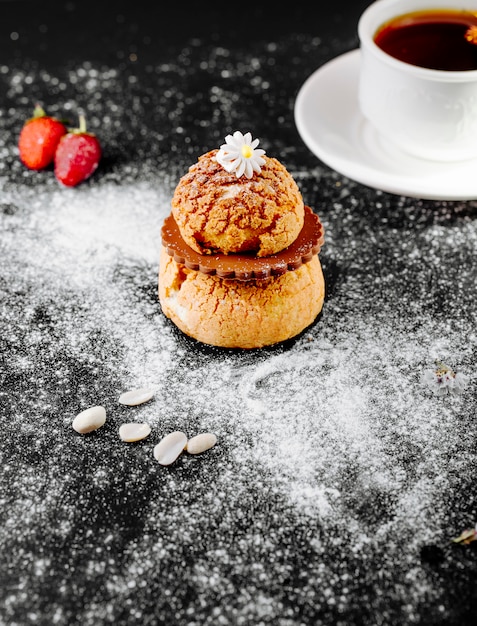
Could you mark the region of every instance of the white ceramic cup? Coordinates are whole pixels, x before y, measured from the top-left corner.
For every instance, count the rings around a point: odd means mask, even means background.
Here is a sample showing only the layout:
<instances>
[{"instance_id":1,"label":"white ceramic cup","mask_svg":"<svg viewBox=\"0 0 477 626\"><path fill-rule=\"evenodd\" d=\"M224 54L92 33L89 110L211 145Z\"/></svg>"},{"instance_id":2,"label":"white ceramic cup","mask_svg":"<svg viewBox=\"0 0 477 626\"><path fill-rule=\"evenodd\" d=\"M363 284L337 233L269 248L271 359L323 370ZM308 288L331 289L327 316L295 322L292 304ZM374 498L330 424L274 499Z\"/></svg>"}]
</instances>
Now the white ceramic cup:
<instances>
[{"instance_id":1,"label":"white ceramic cup","mask_svg":"<svg viewBox=\"0 0 477 626\"><path fill-rule=\"evenodd\" d=\"M392 18L411 12L430 9L463 9L477 12L477 0L375 0L361 15L358 25L361 60L359 84L359 104L363 115L381 136L405 152L424 159L449 162L468 159L477 157L477 70L459 71L435 70L416 66L397 60L378 47L373 38L378 28Z\"/></svg>"}]
</instances>

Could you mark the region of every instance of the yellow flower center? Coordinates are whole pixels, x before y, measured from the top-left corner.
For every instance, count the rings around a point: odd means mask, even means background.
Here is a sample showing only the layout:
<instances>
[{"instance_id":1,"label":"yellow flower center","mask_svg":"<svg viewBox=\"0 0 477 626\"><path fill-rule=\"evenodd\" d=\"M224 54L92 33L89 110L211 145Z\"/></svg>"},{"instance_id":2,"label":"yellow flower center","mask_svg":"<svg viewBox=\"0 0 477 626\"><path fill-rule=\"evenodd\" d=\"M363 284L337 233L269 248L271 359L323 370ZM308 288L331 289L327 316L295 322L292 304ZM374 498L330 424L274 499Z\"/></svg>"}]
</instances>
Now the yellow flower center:
<instances>
[{"instance_id":1,"label":"yellow flower center","mask_svg":"<svg viewBox=\"0 0 477 626\"><path fill-rule=\"evenodd\" d=\"M437 361L436 366L437 364L436 375L439 376L443 376L447 374L452 377L455 377L455 374L453 370L445 364Z\"/></svg>"},{"instance_id":2,"label":"yellow flower center","mask_svg":"<svg viewBox=\"0 0 477 626\"><path fill-rule=\"evenodd\" d=\"M253 149L248 145L244 145L241 150L242 156L245 158L251 158L253 155Z\"/></svg>"}]
</instances>

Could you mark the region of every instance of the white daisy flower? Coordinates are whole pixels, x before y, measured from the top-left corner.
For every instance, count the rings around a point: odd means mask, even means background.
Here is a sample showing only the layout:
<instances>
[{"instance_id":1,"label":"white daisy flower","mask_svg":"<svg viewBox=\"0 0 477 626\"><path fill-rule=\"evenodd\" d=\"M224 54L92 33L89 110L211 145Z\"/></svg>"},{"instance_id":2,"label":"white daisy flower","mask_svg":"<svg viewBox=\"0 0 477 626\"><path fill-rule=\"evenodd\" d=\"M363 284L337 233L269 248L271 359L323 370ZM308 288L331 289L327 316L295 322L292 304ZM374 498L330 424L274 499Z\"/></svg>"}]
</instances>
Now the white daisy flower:
<instances>
[{"instance_id":1,"label":"white daisy flower","mask_svg":"<svg viewBox=\"0 0 477 626\"><path fill-rule=\"evenodd\" d=\"M462 394L469 380L468 376L462 373L455 373L450 367L437 360L436 364L437 368L434 370L425 370L422 376L422 383L431 389L433 393L440 396L450 394Z\"/></svg>"},{"instance_id":2,"label":"white daisy flower","mask_svg":"<svg viewBox=\"0 0 477 626\"><path fill-rule=\"evenodd\" d=\"M258 174L261 172L261 166L267 162L263 158L265 151L262 149L256 149L259 143L259 139L252 140L252 136L249 132L243 135L240 131L236 131L233 135L227 135L225 139L225 143L221 145L216 157L217 162L229 173L234 172L238 179L244 174L248 179L252 178L254 172Z\"/></svg>"}]
</instances>

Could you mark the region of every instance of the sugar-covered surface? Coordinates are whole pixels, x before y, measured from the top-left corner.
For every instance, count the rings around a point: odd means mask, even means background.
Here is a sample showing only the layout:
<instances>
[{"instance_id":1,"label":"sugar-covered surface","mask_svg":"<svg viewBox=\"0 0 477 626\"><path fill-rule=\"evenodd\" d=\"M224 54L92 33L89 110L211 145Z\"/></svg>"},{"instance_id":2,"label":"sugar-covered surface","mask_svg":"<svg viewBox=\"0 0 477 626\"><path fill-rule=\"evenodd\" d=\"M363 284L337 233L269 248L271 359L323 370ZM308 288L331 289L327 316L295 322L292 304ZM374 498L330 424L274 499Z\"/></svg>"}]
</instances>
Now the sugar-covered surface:
<instances>
[{"instance_id":1,"label":"sugar-covered surface","mask_svg":"<svg viewBox=\"0 0 477 626\"><path fill-rule=\"evenodd\" d=\"M0 621L9 626L83 624L298 626L382 624L471 625L477 612L477 554L474 545L458 545L451 540L477 521L476 371L476 306L477 202L429 202L379 192L348 180L319 162L304 146L293 123L293 101L304 80L323 62L355 46L354 21L361 7L340 5L319 19L298 6L295 14L271 16L258 6L243 21L211 11L184 25L178 9L150 15L146 5L65 4L55 16L25 2L1 3L0 114L1 379L0 498ZM326 228L326 243L320 255L328 287L322 316L303 335L283 345L247 352L209 348L182 335L163 315L156 295L160 232L176 182L201 153L218 146L227 132L250 129L268 153L285 163ZM51 171L31 173L18 162L16 135L37 99L53 114L76 116L80 109L104 145L104 159L94 178L73 190L58 186ZM216 433L217 445L199 456L183 454L171 467L160 466L153 457L154 444L173 430ZM438 358L470 378L462 396L435 397L419 380ZM75 414L95 404L107 408L105 427L81 436L70 427ZM150 423L151 436L135 444L121 442L117 428L130 420ZM132 408L117 402L122 392L146 385L157 389L152 401Z\"/></svg>"}]
</instances>

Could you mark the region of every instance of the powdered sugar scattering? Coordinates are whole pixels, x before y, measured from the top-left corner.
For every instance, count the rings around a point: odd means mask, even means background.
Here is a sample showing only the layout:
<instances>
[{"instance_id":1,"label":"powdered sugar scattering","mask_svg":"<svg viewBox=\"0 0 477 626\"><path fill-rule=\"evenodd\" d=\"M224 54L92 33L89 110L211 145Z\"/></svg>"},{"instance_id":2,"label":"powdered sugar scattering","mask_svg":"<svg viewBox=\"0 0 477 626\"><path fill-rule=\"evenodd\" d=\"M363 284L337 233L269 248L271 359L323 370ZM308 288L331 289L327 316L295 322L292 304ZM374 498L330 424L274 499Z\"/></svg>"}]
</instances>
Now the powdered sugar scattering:
<instances>
[{"instance_id":1,"label":"powdered sugar scattering","mask_svg":"<svg viewBox=\"0 0 477 626\"><path fill-rule=\"evenodd\" d=\"M7 517L0 538L9 573L17 577L2 597L8 623L21 623L21 605L39 616L45 593L51 600L46 616L50 623L66 624L79 615L83 624L119 623L120 609L135 624L148 615L176 615L177 624L275 624L356 624L364 603L354 592L357 577L366 578L367 596L383 623L418 623L421 604L431 602L437 623L449 609L448 590L420 557L423 546L438 546L451 570L456 556L446 551L448 542L469 520L462 515L475 486L475 374L476 352L475 273L468 263L477 256L477 220L468 218L462 205L429 205L370 192L365 203L362 189L352 183L340 190L336 175L324 168L307 169L293 153L285 154L306 200L319 198L317 209L328 233L321 257L329 290L321 318L295 342L260 351L236 352L204 348L183 336L162 316L156 294L161 222L169 212L173 184L197 156L179 137L175 95L166 89L176 66L156 69L163 82L159 112L175 123L175 162L155 147L140 146L141 163L136 168L126 158L76 190L60 189L45 176L26 174L17 166L11 146L15 136L3 113L0 123L8 138L0 140L0 150L11 161L11 173L1 168L2 293L6 306L0 325L8 366L1 394L12 408L4 424L2 509ZM218 443L204 456L183 455L167 471L154 461L152 449L163 436L172 431L216 433ZM469 375L469 390L458 396L437 398L420 384L420 375L438 359ZM106 102L112 105L120 88L118 74L88 66L72 82L88 93L103 84ZM108 422L93 437L74 437L70 424L77 412L99 403L108 409ZM153 429L147 440L125 447L116 435L120 423L147 422ZM154 387L154 399L138 407L122 407L116 400L125 389ZM7 68L10 100L20 94L23 75ZM106 133L114 143L116 122L126 111L110 105ZM210 57L225 71L233 71L226 56L215 49ZM91 594L93 580L101 580L101 592ZM55 595L48 581L53 568ZM70 575L78 570L78 590ZM68 91L58 77L58 92ZM103 115L99 101L92 112Z\"/></svg>"}]
</instances>

